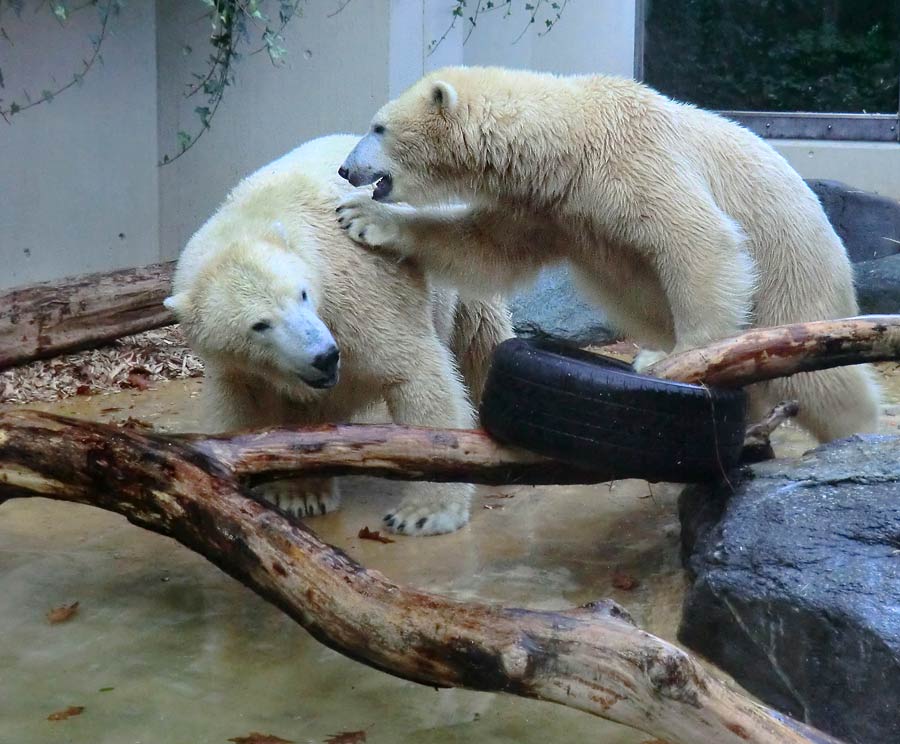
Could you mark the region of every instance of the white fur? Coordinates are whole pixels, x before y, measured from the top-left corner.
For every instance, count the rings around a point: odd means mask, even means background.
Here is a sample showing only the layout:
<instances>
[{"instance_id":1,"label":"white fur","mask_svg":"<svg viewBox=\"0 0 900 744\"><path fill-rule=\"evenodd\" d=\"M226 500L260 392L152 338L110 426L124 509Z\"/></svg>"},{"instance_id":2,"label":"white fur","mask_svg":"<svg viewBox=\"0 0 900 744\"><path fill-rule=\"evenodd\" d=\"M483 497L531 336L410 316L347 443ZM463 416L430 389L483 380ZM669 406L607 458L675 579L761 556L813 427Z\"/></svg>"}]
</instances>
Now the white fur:
<instances>
[{"instance_id":1,"label":"white fur","mask_svg":"<svg viewBox=\"0 0 900 744\"><path fill-rule=\"evenodd\" d=\"M472 204L468 214L442 224L443 231L461 238L455 242L417 243L412 213L350 195L344 203L352 212L351 234L363 243L378 235L384 246L417 259L426 270L466 286L476 274L482 285L525 280L545 264L568 259L585 287L619 329L649 349L637 361L644 366L664 353L677 352L735 334L748 325L763 326L855 315L858 311L848 257L815 196L785 160L760 138L718 115L675 102L632 80L603 76L564 77L495 68L449 68L430 74L374 116L385 134L353 149L343 165L352 178L366 171L370 157L393 179L388 201L405 202L420 211L430 230L435 224L429 205L452 199ZM789 396L800 400L800 422L822 441L876 428L880 395L869 371L860 365L752 386L751 395L756 412ZM456 100L452 109L434 104L436 85L452 85Z\"/></svg>"},{"instance_id":2,"label":"white fur","mask_svg":"<svg viewBox=\"0 0 900 744\"><path fill-rule=\"evenodd\" d=\"M211 431L278 425L312 425L349 420L375 403L384 400L395 423L460 429L473 425L473 411L456 363L460 366L476 403L493 346L511 334L509 315L500 301L461 303L452 291L433 292L420 270L408 262L398 263L358 247L343 234L333 217L337 201L350 188L336 175L340 160L356 137L337 135L310 142L245 179L189 242L179 261L170 301L192 345L207 362L204 403ZM468 521L471 485L428 483L413 489L391 513L388 528L406 534L431 534L456 530ZM286 510L305 517L337 507L338 493L330 479L283 481L263 487L259 493ZM332 338L341 354L339 380L332 389L314 389L304 380L308 360L327 347ZM262 318L273 326L261 334L251 329Z\"/></svg>"}]
</instances>

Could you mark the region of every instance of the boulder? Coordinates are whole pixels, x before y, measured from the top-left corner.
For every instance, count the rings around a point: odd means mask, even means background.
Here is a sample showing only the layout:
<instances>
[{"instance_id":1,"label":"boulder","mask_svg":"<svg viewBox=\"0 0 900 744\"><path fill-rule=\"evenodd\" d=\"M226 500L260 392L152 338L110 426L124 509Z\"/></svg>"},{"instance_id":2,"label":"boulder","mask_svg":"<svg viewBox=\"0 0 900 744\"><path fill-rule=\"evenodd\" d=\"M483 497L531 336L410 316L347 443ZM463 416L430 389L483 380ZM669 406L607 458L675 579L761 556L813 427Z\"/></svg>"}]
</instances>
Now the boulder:
<instances>
[{"instance_id":1,"label":"boulder","mask_svg":"<svg viewBox=\"0 0 900 744\"><path fill-rule=\"evenodd\" d=\"M891 314L900 313L900 255L894 255L874 260L858 262L854 266L855 281L860 309L863 314Z\"/></svg>"},{"instance_id":2,"label":"boulder","mask_svg":"<svg viewBox=\"0 0 900 744\"><path fill-rule=\"evenodd\" d=\"M852 262L869 261L900 253L900 202L852 187L837 181L827 180L806 180L808 184L817 195L833 227L843 241Z\"/></svg>"},{"instance_id":3,"label":"boulder","mask_svg":"<svg viewBox=\"0 0 900 744\"><path fill-rule=\"evenodd\" d=\"M570 341L578 345L603 344L615 339L616 335L607 325L602 309L585 300L576 287L569 269L565 265L544 269L532 287L517 294L510 300L514 329L518 335L547 335Z\"/></svg>"},{"instance_id":4,"label":"boulder","mask_svg":"<svg viewBox=\"0 0 900 744\"><path fill-rule=\"evenodd\" d=\"M730 673L746 689L780 710L852 743L900 742L900 442L900 437L869 435L826 444L797 459L774 460L749 466L728 484L690 487L684 490L679 505L682 528L683 558L693 581L685 600L679 640Z\"/></svg>"}]
</instances>

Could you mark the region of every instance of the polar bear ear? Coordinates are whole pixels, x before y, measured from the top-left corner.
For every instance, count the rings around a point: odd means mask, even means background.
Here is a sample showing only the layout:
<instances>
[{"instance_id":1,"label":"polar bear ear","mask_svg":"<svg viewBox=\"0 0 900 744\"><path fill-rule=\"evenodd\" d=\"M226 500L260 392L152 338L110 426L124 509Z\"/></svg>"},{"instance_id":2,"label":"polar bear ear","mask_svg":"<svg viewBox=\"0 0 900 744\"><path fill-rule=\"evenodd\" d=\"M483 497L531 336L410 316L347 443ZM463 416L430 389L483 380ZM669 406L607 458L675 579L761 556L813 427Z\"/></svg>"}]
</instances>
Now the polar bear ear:
<instances>
[{"instance_id":1,"label":"polar bear ear","mask_svg":"<svg viewBox=\"0 0 900 744\"><path fill-rule=\"evenodd\" d=\"M458 101L458 95L454 87L449 82L438 80L433 85L431 91L431 101L440 111L452 112L456 108Z\"/></svg>"},{"instance_id":2,"label":"polar bear ear","mask_svg":"<svg viewBox=\"0 0 900 744\"><path fill-rule=\"evenodd\" d=\"M272 222L270 230L278 237L287 244L291 243L286 229L284 225L280 220L277 220Z\"/></svg>"},{"instance_id":3,"label":"polar bear ear","mask_svg":"<svg viewBox=\"0 0 900 744\"><path fill-rule=\"evenodd\" d=\"M187 303L187 296L183 293L179 293L168 297L163 300L163 306L177 314L181 313L186 309Z\"/></svg>"}]
</instances>

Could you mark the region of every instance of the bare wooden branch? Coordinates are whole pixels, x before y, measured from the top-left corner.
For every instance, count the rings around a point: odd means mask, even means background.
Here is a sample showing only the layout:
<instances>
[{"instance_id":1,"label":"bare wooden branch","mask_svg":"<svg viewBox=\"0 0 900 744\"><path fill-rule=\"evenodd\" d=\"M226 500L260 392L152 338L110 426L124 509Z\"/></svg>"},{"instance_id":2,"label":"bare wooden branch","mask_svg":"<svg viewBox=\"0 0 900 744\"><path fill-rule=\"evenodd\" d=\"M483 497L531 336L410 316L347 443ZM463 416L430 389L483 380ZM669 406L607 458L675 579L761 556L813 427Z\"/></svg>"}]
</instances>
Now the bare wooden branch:
<instances>
[{"instance_id":1,"label":"bare wooden branch","mask_svg":"<svg viewBox=\"0 0 900 744\"><path fill-rule=\"evenodd\" d=\"M231 476L231 471L196 441L180 440L30 411L0 413L0 499L38 496L92 505L124 515L133 524L169 536L202 555L290 615L320 641L342 653L378 669L423 684L499 692L555 702L634 727L675 744L714 742L725 744L833 744L835 740L762 706L721 683L684 651L635 627L626 612L610 601L558 612L532 611L461 602L395 584L320 541L309 529L248 498Z\"/></svg>"},{"instance_id":2,"label":"bare wooden branch","mask_svg":"<svg viewBox=\"0 0 900 744\"><path fill-rule=\"evenodd\" d=\"M789 419L798 415L800 408L798 401L784 401L775 406L763 420L749 427L746 432L745 441L745 447L748 440L753 441L762 438L768 439L771 435L778 427Z\"/></svg>"},{"instance_id":3,"label":"bare wooden branch","mask_svg":"<svg viewBox=\"0 0 900 744\"><path fill-rule=\"evenodd\" d=\"M42 283L16 289L0 295L0 369L33 360L98 346L124 336L175 323L175 316L161 304L170 291L174 261L135 269L85 275L50 283Z\"/></svg>"},{"instance_id":4,"label":"bare wooden branch","mask_svg":"<svg viewBox=\"0 0 900 744\"><path fill-rule=\"evenodd\" d=\"M773 459L775 455L770 439L772 433L783 423L789 419L798 415L800 408L798 401L787 401L777 404L764 420L749 427L746 431L741 458L741 462L747 464Z\"/></svg>"},{"instance_id":5,"label":"bare wooden branch","mask_svg":"<svg viewBox=\"0 0 900 744\"><path fill-rule=\"evenodd\" d=\"M613 470L587 470L524 451L504 446L479 430L445 430L387 425L336 425L307 429L275 429L242 433L231 436L203 437L188 435L181 438L205 454L227 466L231 471L253 483L298 475L309 476L368 475L393 479L480 483L494 485L523 484L585 484L605 482L618 477Z\"/></svg>"},{"instance_id":6,"label":"bare wooden branch","mask_svg":"<svg viewBox=\"0 0 900 744\"><path fill-rule=\"evenodd\" d=\"M751 330L740 335L665 358L646 370L647 374L666 379L688 382L700 382L723 387L738 387L774 378L850 364L900 359L900 315L884 315L819 321Z\"/></svg>"}]
</instances>

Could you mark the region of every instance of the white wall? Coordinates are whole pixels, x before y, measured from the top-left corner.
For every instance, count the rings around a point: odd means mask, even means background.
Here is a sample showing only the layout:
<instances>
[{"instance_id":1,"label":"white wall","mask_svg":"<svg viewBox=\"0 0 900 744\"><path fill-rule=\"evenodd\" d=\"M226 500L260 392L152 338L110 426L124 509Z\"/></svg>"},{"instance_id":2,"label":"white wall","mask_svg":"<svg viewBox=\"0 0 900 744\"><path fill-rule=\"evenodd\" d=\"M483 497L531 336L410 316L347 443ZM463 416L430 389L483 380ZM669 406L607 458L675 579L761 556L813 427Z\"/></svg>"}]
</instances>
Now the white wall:
<instances>
[{"instance_id":1,"label":"white wall","mask_svg":"<svg viewBox=\"0 0 900 744\"><path fill-rule=\"evenodd\" d=\"M14 116L10 126L0 121L0 266L0 288L71 274L146 264L158 261L158 190L156 162L156 106L155 21L152 3L129 3L121 17L112 21L103 49L104 64L97 64L81 84L51 101ZM98 31L97 13L92 7L77 13L63 29L46 9L37 13L29 6L20 21L7 7L0 22L12 43L0 37L0 64L6 83L0 94L5 101L22 100L22 87L33 93L67 82L90 51L89 35Z\"/></svg>"},{"instance_id":2,"label":"white wall","mask_svg":"<svg viewBox=\"0 0 900 744\"><path fill-rule=\"evenodd\" d=\"M804 178L831 179L845 182L858 188L900 200L900 143L840 142L827 142L811 140L770 141L776 148Z\"/></svg>"},{"instance_id":3,"label":"white wall","mask_svg":"<svg viewBox=\"0 0 900 744\"><path fill-rule=\"evenodd\" d=\"M517 3L510 17L503 17L503 10L480 14L475 31L463 48L463 62L468 65L499 65L568 74L608 73L629 76L633 73L635 23L635 0L576 0L568 3L559 21L548 33L537 22L529 27L530 12L525 11L525 3ZM529 31L520 35L527 26Z\"/></svg>"},{"instance_id":4,"label":"white wall","mask_svg":"<svg viewBox=\"0 0 900 744\"><path fill-rule=\"evenodd\" d=\"M159 169L160 253L165 257L174 257L240 178L305 141L320 135L342 131L363 132L376 109L388 98L389 17L386 2L351 1L339 14L329 17L340 4L337 0L319 0L303 5L303 14L288 25L284 47L289 51L284 64L274 67L265 52L243 58L236 67L237 83L228 90L208 132L180 159ZM187 100L182 92L192 73L201 70L207 53L208 19L198 18L198 3L181 0L157 0L159 86L159 155L176 150L178 130L194 131L199 123L193 108L206 102L196 96ZM189 44L195 52L186 56L181 50Z\"/></svg>"},{"instance_id":5,"label":"white wall","mask_svg":"<svg viewBox=\"0 0 900 744\"><path fill-rule=\"evenodd\" d=\"M497 9L479 13L474 31L466 18L460 18L451 29L453 0L391 0L390 97L396 96L425 73L446 65L493 65L540 70L564 74L581 74L601 72L631 76L633 71L635 8L635 0L585 0L569 2L555 28L545 33L541 23L534 24L523 34L530 16L523 2L516 2L508 16L501 2L496 3ZM474 1L466 11L470 15L475 5Z\"/></svg>"}]
</instances>

